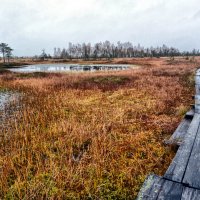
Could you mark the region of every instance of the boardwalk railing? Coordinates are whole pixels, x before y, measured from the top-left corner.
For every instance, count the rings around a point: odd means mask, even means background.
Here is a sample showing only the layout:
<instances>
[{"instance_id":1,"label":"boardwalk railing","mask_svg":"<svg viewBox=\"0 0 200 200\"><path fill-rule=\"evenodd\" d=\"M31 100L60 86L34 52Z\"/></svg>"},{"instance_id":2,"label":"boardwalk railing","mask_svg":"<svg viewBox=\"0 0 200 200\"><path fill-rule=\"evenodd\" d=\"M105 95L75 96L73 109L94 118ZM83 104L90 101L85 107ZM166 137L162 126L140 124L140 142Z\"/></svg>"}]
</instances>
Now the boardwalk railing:
<instances>
[{"instance_id":1,"label":"boardwalk railing","mask_svg":"<svg viewBox=\"0 0 200 200\"><path fill-rule=\"evenodd\" d=\"M160 177L156 175L149 175L145 181L138 195L137 200L187 200L200 200L200 70L197 70L195 78L195 87L196 91L195 100L195 104L193 108L188 112L186 114L184 118L174 133L168 141L165 142L168 144L177 144L179 147L177 152L172 162L163 177Z\"/></svg>"}]
</instances>

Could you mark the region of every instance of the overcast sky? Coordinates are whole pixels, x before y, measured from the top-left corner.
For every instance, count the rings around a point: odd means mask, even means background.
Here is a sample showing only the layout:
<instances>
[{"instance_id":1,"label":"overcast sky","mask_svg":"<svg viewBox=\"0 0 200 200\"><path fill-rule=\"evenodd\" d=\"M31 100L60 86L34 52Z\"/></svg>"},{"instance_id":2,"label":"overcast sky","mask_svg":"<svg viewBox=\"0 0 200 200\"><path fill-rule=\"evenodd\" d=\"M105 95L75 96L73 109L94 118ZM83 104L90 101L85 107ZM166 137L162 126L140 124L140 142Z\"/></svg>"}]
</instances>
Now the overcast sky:
<instances>
[{"instance_id":1,"label":"overcast sky","mask_svg":"<svg viewBox=\"0 0 200 200\"><path fill-rule=\"evenodd\" d=\"M164 44L176 47L182 50L200 49L200 15L199 0L108 0L0 0L0 42L8 43L11 47L15 49L14 55L39 55L44 47L47 53L52 53L54 47L67 47L70 41L74 43L91 42L91 43L108 40L112 42L123 41L121 42L129 41L136 45L139 43L145 46L155 46Z\"/></svg>"}]
</instances>

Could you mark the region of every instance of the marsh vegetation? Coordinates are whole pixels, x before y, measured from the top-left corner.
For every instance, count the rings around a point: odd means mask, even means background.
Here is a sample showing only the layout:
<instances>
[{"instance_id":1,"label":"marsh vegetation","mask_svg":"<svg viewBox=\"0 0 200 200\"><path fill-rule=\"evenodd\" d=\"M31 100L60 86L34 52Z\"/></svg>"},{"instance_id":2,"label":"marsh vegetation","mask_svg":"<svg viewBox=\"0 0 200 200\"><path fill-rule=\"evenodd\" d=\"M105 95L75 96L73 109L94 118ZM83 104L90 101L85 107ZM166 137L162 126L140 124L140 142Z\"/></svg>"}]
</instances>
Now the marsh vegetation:
<instances>
[{"instance_id":1,"label":"marsh vegetation","mask_svg":"<svg viewBox=\"0 0 200 200\"><path fill-rule=\"evenodd\" d=\"M14 111L14 117L7 121L7 126L0 125L1 130L0 155L0 198L15 199L134 199L146 176L153 172L161 175L165 172L175 153L171 148L163 144L163 140L170 137L180 121L184 113L189 107L194 88L193 73L200 62L193 63L183 60L175 62L164 59L145 59L119 61L121 62L137 63L143 66L136 70L115 71L88 73L63 74L59 73L31 73L25 74L10 72L0 74L0 87L23 94L20 100L20 108ZM12 104L11 109L16 105Z\"/></svg>"}]
</instances>

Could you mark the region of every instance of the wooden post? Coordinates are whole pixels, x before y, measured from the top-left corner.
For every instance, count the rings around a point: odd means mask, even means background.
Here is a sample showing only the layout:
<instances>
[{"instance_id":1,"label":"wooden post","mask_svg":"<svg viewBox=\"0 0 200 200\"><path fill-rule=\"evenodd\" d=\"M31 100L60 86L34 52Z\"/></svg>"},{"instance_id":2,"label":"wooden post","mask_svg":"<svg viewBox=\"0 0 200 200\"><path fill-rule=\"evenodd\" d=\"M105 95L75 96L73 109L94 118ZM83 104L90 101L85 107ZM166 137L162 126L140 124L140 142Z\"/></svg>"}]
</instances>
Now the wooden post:
<instances>
[{"instance_id":1,"label":"wooden post","mask_svg":"<svg viewBox=\"0 0 200 200\"><path fill-rule=\"evenodd\" d=\"M195 87L196 91L195 100L195 113L199 113L200 115L200 69L198 69L196 73L195 80Z\"/></svg>"}]
</instances>

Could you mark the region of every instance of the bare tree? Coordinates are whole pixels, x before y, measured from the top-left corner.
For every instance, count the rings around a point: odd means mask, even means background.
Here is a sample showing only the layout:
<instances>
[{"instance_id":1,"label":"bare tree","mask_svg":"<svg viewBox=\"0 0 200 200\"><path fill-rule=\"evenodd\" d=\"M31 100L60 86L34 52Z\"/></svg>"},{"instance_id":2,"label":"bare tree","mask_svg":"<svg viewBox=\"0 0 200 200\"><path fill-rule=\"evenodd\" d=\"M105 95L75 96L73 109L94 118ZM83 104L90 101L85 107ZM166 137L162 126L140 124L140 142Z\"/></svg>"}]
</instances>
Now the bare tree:
<instances>
[{"instance_id":1,"label":"bare tree","mask_svg":"<svg viewBox=\"0 0 200 200\"><path fill-rule=\"evenodd\" d=\"M10 62L10 57L11 59L13 49L7 46L5 49L5 56L7 59L9 65Z\"/></svg>"},{"instance_id":2,"label":"bare tree","mask_svg":"<svg viewBox=\"0 0 200 200\"><path fill-rule=\"evenodd\" d=\"M48 57L45 51L45 49L42 49L42 54L40 56L41 59L44 60L46 60L44 59Z\"/></svg>"},{"instance_id":3,"label":"bare tree","mask_svg":"<svg viewBox=\"0 0 200 200\"><path fill-rule=\"evenodd\" d=\"M156 57L158 58L162 56L165 56L173 58L175 56L182 56L187 54L184 52L180 52L177 48L171 47L164 45L160 47L152 47L146 48L142 46L139 44L135 46L130 42L125 42L123 43L119 41L117 44L114 44L109 41L104 41L106 42L100 42L93 45L84 43L81 45L82 44L77 44L69 43L69 47L62 52L62 57L66 56L65 57L72 59L77 58L81 58L87 60L92 59L90 58L97 59L105 58L110 59L114 58L118 58L145 57ZM194 50L190 52L189 51L188 56L195 56L200 55L199 49L194 51Z\"/></svg>"},{"instance_id":4,"label":"bare tree","mask_svg":"<svg viewBox=\"0 0 200 200\"><path fill-rule=\"evenodd\" d=\"M5 56L6 52L6 48L8 48L8 44L4 43L1 43L0 46L0 52L3 56L3 58L4 64L6 61Z\"/></svg>"}]
</instances>

